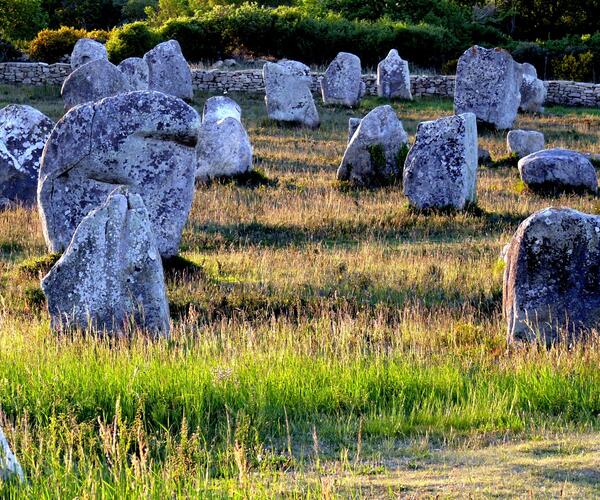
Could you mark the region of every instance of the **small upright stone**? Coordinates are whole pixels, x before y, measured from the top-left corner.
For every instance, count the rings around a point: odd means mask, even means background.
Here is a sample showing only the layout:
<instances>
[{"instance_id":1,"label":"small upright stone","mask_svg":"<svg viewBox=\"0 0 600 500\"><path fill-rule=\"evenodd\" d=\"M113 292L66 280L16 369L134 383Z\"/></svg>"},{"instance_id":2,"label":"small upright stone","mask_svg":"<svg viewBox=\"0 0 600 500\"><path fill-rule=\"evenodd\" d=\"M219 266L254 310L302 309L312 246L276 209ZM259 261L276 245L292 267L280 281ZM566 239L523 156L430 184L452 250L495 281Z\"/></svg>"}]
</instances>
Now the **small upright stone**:
<instances>
[{"instance_id":1,"label":"small upright stone","mask_svg":"<svg viewBox=\"0 0 600 500\"><path fill-rule=\"evenodd\" d=\"M191 100L193 97L192 76L190 68L181 51L179 43L175 40L171 40L159 44L144 55L144 60L147 64L149 69L149 89L162 92L171 95L184 99Z\"/></svg>"},{"instance_id":2,"label":"small upright stone","mask_svg":"<svg viewBox=\"0 0 600 500\"><path fill-rule=\"evenodd\" d=\"M535 213L521 223L509 245L506 260L503 289L503 309L508 325L507 332L508 342L523 341L531 342L539 341L548 345L561 341L572 342L578 340L589 330L600 326L600 228L600 217L589 215L567 208L548 208Z\"/></svg>"},{"instance_id":3,"label":"small upright stone","mask_svg":"<svg viewBox=\"0 0 600 500\"><path fill-rule=\"evenodd\" d=\"M374 109L365 116L360 122L348 145L337 173L338 180L347 181L356 185L366 186L386 183L400 178L402 166L398 164L400 151L406 145L408 137L401 122L391 106L385 105Z\"/></svg>"},{"instance_id":4,"label":"small upright stone","mask_svg":"<svg viewBox=\"0 0 600 500\"><path fill-rule=\"evenodd\" d=\"M402 59L399 55L396 49L391 49L386 58L379 63L377 70L377 87L379 96L387 98L398 98L412 100L410 77L408 62Z\"/></svg>"},{"instance_id":5,"label":"small upright stone","mask_svg":"<svg viewBox=\"0 0 600 500\"><path fill-rule=\"evenodd\" d=\"M321 81L321 88L323 101L325 104L340 105L349 107L353 107L357 105L365 94L366 90L366 86L362 79L361 61L356 55L344 52L340 52L328 67Z\"/></svg>"},{"instance_id":6,"label":"small upright stone","mask_svg":"<svg viewBox=\"0 0 600 500\"><path fill-rule=\"evenodd\" d=\"M132 90L148 90L149 84L149 70L148 65L144 59L136 57L132 57L122 61L118 66L118 69L122 72L129 84Z\"/></svg>"},{"instance_id":7,"label":"small upright stone","mask_svg":"<svg viewBox=\"0 0 600 500\"><path fill-rule=\"evenodd\" d=\"M208 99L204 104L202 122L207 122L218 121L230 117L240 121L242 112L241 107L232 99L226 96L215 96Z\"/></svg>"},{"instance_id":8,"label":"small upright stone","mask_svg":"<svg viewBox=\"0 0 600 500\"><path fill-rule=\"evenodd\" d=\"M27 205L35 204L38 174L43 150L54 124L50 119L36 109L26 105L10 105L0 110L0 207L5 206L13 202L23 203Z\"/></svg>"},{"instance_id":9,"label":"small upright stone","mask_svg":"<svg viewBox=\"0 0 600 500\"><path fill-rule=\"evenodd\" d=\"M108 61L107 51L104 45L94 40L87 38L82 38L77 41L72 52L70 60L72 71L92 61L102 59Z\"/></svg>"},{"instance_id":10,"label":"small upright stone","mask_svg":"<svg viewBox=\"0 0 600 500\"><path fill-rule=\"evenodd\" d=\"M530 154L544 149L545 141L543 133L531 130L510 130L507 136L507 149L509 154L514 154L521 158Z\"/></svg>"},{"instance_id":11,"label":"small upright stone","mask_svg":"<svg viewBox=\"0 0 600 500\"><path fill-rule=\"evenodd\" d=\"M103 98L112 96L133 90L129 83L121 71L106 59L97 59L81 66L70 74L63 83L61 94L67 111L75 106L85 103L97 101Z\"/></svg>"},{"instance_id":12,"label":"small upright stone","mask_svg":"<svg viewBox=\"0 0 600 500\"><path fill-rule=\"evenodd\" d=\"M522 71L520 65L516 63L508 52L502 49L486 49L478 46L474 46L465 51L458 61L454 102L455 111L457 114L473 112L478 120L492 125L499 129L511 128L517 115L521 99L520 91L522 80Z\"/></svg>"},{"instance_id":13,"label":"small upright stone","mask_svg":"<svg viewBox=\"0 0 600 500\"><path fill-rule=\"evenodd\" d=\"M360 124L362 120L361 118L351 117L348 122L348 140L347 142L349 143L354 135Z\"/></svg>"},{"instance_id":14,"label":"small upright stone","mask_svg":"<svg viewBox=\"0 0 600 500\"><path fill-rule=\"evenodd\" d=\"M100 207L92 211L82 219L63 255L42 281L42 288L47 298L52 328L58 330L78 328L118 334L127 331L127 326L132 324L158 335L165 336L169 334L169 310L164 280L161 258L146 208L140 195L129 193L125 187L114 190Z\"/></svg>"},{"instance_id":15,"label":"small upright stone","mask_svg":"<svg viewBox=\"0 0 600 500\"><path fill-rule=\"evenodd\" d=\"M523 74L523 79L520 90L521 98L520 109L525 112L542 113L544 110L544 103L546 98L547 92L544 82L537 77L537 72L534 66L528 63L523 63L521 67Z\"/></svg>"},{"instance_id":16,"label":"small upright stone","mask_svg":"<svg viewBox=\"0 0 600 500\"><path fill-rule=\"evenodd\" d=\"M276 121L299 124L311 128L317 128L320 123L319 117L310 88L312 80L309 68L300 62L287 60L277 63L266 62L263 68L263 78L265 86L265 101L269 118Z\"/></svg>"},{"instance_id":17,"label":"small upright stone","mask_svg":"<svg viewBox=\"0 0 600 500\"><path fill-rule=\"evenodd\" d=\"M475 115L471 113L457 115L420 123L417 130L416 140L407 157L404 167L403 187L411 205L419 209L441 209L450 208L461 210L468 204L476 201L476 188L478 157L477 129Z\"/></svg>"},{"instance_id":18,"label":"small upright stone","mask_svg":"<svg viewBox=\"0 0 600 500\"><path fill-rule=\"evenodd\" d=\"M2 428L0 426L0 481L9 481L13 478L15 478L22 483L24 480L24 476L22 468L18 460L10 447Z\"/></svg>"}]
</instances>

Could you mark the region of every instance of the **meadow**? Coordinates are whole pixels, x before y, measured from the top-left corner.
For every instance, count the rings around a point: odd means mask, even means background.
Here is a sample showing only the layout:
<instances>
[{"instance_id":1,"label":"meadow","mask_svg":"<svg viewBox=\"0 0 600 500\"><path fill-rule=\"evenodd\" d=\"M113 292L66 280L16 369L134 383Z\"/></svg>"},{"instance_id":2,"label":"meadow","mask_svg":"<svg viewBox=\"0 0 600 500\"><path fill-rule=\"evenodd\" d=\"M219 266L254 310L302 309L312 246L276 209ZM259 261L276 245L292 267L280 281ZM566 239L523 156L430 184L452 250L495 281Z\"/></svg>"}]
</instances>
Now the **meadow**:
<instances>
[{"instance_id":1,"label":"meadow","mask_svg":"<svg viewBox=\"0 0 600 500\"><path fill-rule=\"evenodd\" d=\"M149 341L140 332L129 339L100 339L93 335L53 336L39 280L57 257L47 255L36 210L17 208L0 213L0 421L27 475L26 484L0 483L0 496L39 498L340 497L457 496L489 497L540 496L597 497L600 493L600 342L594 339L574 348L530 346L506 348L506 326L501 313L503 262L499 255L520 222L533 212L552 204L600 214L600 201L592 195L537 196L523 189L514 160L505 157L505 133L481 129L480 142L497 162L479 170L477 205L464 213L421 214L409 208L400 185L360 190L337 184L335 173L346 146L348 117L363 115L382 101L369 97L355 110L320 107L322 126L316 131L278 126L267 119L262 96L236 95L254 147L256 175L243 180L199 186L178 259L165 263L174 335L170 340ZM600 154L600 110L549 107L543 116L520 115L516 126L544 131L547 144ZM452 114L452 101L432 98L393 103L412 141L419 121ZM0 88L0 104L28 103L57 120L63 113L58 89ZM200 112L207 95L198 95L193 103Z\"/></svg>"}]
</instances>

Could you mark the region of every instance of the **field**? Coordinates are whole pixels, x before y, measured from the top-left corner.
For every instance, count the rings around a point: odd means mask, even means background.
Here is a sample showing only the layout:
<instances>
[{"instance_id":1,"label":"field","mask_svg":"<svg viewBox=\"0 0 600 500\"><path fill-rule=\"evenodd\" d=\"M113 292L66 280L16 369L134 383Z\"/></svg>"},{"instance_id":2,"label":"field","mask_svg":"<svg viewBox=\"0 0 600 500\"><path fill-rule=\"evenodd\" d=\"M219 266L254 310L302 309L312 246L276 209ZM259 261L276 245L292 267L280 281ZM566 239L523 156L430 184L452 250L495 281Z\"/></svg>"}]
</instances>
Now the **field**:
<instances>
[{"instance_id":1,"label":"field","mask_svg":"<svg viewBox=\"0 0 600 500\"><path fill-rule=\"evenodd\" d=\"M537 196L525 191L510 160L479 171L478 205L464 214L421 214L410 210L399 186L359 191L336 184L335 173L345 147L348 117L363 115L380 101L367 98L359 110L320 109L323 126L317 131L280 127L268 121L261 96L232 96L239 101L255 150L255 165L263 174L243 183L217 183L199 188L182 243L182 259L168 263L167 274L174 336L168 341L147 341L141 335L129 340L100 340L90 336L60 337L52 336L39 279L53 260L46 252L36 211L17 208L0 214L0 421L27 474L26 485L0 484L0 495L37 498L238 497L309 496L313 497L484 496L597 497L600 493L600 342L593 341L573 349L532 347L507 349L501 308L503 263L498 255L520 222L534 211L554 204L600 214L600 202L591 195ZM517 126L545 131L547 144L600 153L600 111L550 107L542 117L520 116ZM452 102L433 98L393 104L413 141L417 122L452 113ZM57 89L0 89L0 104L30 103L56 120L63 112ZM499 160L505 155L505 134L481 130L480 141ZM194 103L200 111L206 95L199 95Z\"/></svg>"}]
</instances>

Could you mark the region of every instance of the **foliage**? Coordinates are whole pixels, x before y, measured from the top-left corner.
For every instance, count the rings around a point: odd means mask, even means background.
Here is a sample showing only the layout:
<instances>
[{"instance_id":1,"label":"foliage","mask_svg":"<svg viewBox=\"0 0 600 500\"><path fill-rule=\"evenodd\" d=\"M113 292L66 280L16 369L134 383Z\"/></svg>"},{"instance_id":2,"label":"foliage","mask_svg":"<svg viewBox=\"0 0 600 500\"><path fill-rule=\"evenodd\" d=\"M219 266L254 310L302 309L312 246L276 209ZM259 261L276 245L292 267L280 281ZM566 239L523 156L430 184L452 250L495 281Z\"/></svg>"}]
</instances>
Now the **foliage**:
<instances>
[{"instance_id":1,"label":"foliage","mask_svg":"<svg viewBox=\"0 0 600 500\"><path fill-rule=\"evenodd\" d=\"M42 0L0 0L0 36L13 40L31 39L39 31L46 26L48 19L48 14L42 9Z\"/></svg>"},{"instance_id":2,"label":"foliage","mask_svg":"<svg viewBox=\"0 0 600 500\"><path fill-rule=\"evenodd\" d=\"M589 51L575 55L573 54L568 54L553 63L553 72L556 77L564 80L585 81L589 81L593 76L593 67L594 55Z\"/></svg>"},{"instance_id":3,"label":"foliage","mask_svg":"<svg viewBox=\"0 0 600 500\"><path fill-rule=\"evenodd\" d=\"M22 56L21 52L16 48L13 44L6 40L0 39L0 63L14 61L20 59Z\"/></svg>"},{"instance_id":4,"label":"foliage","mask_svg":"<svg viewBox=\"0 0 600 500\"><path fill-rule=\"evenodd\" d=\"M45 29L39 32L35 38L31 41L29 48L29 54L32 60L54 63L59 61L63 56L71 53L76 42L82 38L91 38L101 42L105 42L109 36L107 32L101 30L87 31L83 29L77 29L70 27L62 27L56 30Z\"/></svg>"},{"instance_id":5,"label":"foliage","mask_svg":"<svg viewBox=\"0 0 600 500\"><path fill-rule=\"evenodd\" d=\"M109 39L106 45L109 57L114 63L118 63L123 60L130 57L139 57L143 55L161 41L159 35L144 22L139 21L137 22L125 25L112 31Z\"/></svg>"}]
</instances>

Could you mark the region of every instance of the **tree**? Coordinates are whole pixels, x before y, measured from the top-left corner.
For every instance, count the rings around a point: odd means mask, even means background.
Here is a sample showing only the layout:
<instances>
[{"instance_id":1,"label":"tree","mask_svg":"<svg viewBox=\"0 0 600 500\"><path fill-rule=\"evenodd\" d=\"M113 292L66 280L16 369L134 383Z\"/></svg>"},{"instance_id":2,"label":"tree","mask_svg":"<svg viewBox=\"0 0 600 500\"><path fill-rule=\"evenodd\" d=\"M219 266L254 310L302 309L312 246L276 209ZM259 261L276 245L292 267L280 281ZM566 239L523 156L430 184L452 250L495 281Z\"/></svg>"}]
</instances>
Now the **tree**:
<instances>
[{"instance_id":1,"label":"tree","mask_svg":"<svg viewBox=\"0 0 600 500\"><path fill-rule=\"evenodd\" d=\"M42 7L41 0L0 0L0 31L3 37L13 40L30 40L42 29L47 26L48 18Z\"/></svg>"}]
</instances>

